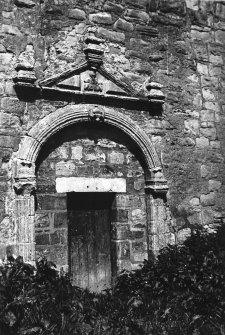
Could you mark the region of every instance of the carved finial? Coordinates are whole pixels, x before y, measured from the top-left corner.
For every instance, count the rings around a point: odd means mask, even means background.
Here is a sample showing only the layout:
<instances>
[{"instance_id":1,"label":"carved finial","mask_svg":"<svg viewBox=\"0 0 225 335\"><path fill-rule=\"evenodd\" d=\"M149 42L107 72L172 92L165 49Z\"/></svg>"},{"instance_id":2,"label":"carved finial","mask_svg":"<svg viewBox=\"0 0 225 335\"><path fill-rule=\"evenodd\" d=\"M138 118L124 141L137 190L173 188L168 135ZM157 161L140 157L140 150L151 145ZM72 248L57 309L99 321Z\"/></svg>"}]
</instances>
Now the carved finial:
<instances>
[{"instance_id":1,"label":"carved finial","mask_svg":"<svg viewBox=\"0 0 225 335\"><path fill-rule=\"evenodd\" d=\"M156 82L151 82L150 79L148 79L145 85L146 90L148 91L147 94L148 98L151 102L163 104L165 101L165 96L161 90L163 86L163 85L160 84Z\"/></svg>"},{"instance_id":2,"label":"carved finial","mask_svg":"<svg viewBox=\"0 0 225 335\"><path fill-rule=\"evenodd\" d=\"M104 42L104 40L99 38L95 36L96 30L96 28L94 27L89 27L88 29L88 33L85 39L87 46L84 50L84 53L85 51L87 61L89 62L91 66L96 67L100 66L102 64L103 60L103 58L104 50L100 44Z\"/></svg>"},{"instance_id":3,"label":"carved finial","mask_svg":"<svg viewBox=\"0 0 225 335\"><path fill-rule=\"evenodd\" d=\"M17 59L16 66L15 64L15 68L17 71L17 75L14 79L15 82L17 82L34 83L36 81L36 77L34 71L35 60L34 57L34 52L33 45L29 44L28 46L27 44L25 51L21 53Z\"/></svg>"}]
</instances>

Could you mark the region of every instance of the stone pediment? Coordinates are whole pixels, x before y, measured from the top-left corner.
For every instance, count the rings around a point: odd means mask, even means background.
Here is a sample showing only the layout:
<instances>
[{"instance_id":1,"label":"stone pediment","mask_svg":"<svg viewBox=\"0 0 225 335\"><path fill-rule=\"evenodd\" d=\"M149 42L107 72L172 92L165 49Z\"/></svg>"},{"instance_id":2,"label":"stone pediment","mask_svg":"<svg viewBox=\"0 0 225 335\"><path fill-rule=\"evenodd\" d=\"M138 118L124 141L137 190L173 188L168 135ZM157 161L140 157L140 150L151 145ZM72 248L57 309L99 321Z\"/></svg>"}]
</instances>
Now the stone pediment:
<instances>
[{"instance_id":1,"label":"stone pediment","mask_svg":"<svg viewBox=\"0 0 225 335\"><path fill-rule=\"evenodd\" d=\"M32 66L27 67L25 62L16 65L17 75L14 79L16 88L18 95L22 95L25 100L28 96L33 99L43 98L46 99L61 100L91 103L97 100L99 104L111 105L115 104L123 107L139 109L148 109L154 105L163 105L165 97L161 90L162 86L149 80L143 84L143 88L139 91L135 89L126 77L121 74L111 73L110 66L104 63L104 55L103 40L95 36L92 27L88 35L85 40L86 44L84 52L86 60L79 65L73 66L68 70L50 77L43 80L36 80Z\"/></svg>"},{"instance_id":2,"label":"stone pediment","mask_svg":"<svg viewBox=\"0 0 225 335\"><path fill-rule=\"evenodd\" d=\"M58 88L62 90L69 90L73 91L77 93L88 94L94 94L108 96L120 96L141 97L141 95L132 88L132 86L127 83L121 81L116 78L105 69L103 65L98 66L97 68L93 66L87 62L84 63L76 67L57 75L38 82L38 86L45 87Z\"/></svg>"}]
</instances>

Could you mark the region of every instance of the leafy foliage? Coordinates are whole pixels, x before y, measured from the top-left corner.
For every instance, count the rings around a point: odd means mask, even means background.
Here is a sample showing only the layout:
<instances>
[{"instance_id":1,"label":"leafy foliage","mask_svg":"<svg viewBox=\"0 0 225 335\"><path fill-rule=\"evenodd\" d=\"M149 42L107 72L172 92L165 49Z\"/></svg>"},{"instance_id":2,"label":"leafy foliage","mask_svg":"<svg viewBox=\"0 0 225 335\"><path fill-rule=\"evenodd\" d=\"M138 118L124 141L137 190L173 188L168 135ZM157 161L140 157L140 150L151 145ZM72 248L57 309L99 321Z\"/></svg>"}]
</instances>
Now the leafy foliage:
<instances>
[{"instance_id":1,"label":"leafy foliage","mask_svg":"<svg viewBox=\"0 0 225 335\"><path fill-rule=\"evenodd\" d=\"M208 233L202 230L197 230L181 245L169 246L161 250L156 260L145 261L141 268L133 272L123 271L118 278L115 286L112 291L107 290L97 294L72 286L68 275L55 269L54 264L44 259L39 260L35 267L24 263L21 257L9 259L7 263L0 267L0 335L87 335L136 335L140 334L169 335L225 335L225 227L221 226L214 232Z\"/></svg>"}]
</instances>

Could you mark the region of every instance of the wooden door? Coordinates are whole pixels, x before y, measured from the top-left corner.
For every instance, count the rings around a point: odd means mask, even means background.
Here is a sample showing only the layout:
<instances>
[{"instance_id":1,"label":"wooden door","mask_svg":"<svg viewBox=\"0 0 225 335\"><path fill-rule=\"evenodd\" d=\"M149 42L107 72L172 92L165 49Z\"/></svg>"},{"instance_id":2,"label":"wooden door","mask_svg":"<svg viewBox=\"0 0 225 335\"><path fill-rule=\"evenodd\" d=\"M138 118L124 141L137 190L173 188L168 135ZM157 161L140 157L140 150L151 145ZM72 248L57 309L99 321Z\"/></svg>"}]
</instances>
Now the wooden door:
<instances>
[{"instance_id":1,"label":"wooden door","mask_svg":"<svg viewBox=\"0 0 225 335\"><path fill-rule=\"evenodd\" d=\"M70 268L72 275L73 284L83 288L88 288L92 291L98 292L111 286L111 258L110 215L110 209L109 202L103 201L99 195L86 195L86 197L82 194L80 199L73 198L74 203L69 205L74 208L69 208L69 240Z\"/></svg>"}]
</instances>

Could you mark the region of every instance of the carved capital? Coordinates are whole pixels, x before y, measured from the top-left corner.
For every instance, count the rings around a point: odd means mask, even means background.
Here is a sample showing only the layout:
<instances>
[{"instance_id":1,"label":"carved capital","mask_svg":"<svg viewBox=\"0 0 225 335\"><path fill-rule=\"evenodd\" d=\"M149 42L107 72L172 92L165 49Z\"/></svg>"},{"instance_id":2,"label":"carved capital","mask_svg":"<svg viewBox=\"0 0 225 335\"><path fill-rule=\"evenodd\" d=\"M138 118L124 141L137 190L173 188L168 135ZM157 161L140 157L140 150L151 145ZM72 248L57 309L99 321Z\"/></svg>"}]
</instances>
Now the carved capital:
<instances>
[{"instance_id":1,"label":"carved capital","mask_svg":"<svg viewBox=\"0 0 225 335\"><path fill-rule=\"evenodd\" d=\"M166 195L166 194L168 190L167 180L165 179L163 174L162 171L155 171L157 172L152 172L151 177L150 179L146 180L146 183L145 190L148 191L152 192L156 194Z\"/></svg>"},{"instance_id":2,"label":"carved capital","mask_svg":"<svg viewBox=\"0 0 225 335\"><path fill-rule=\"evenodd\" d=\"M35 192L36 188L36 179L34 176L33 178L25 179L19 179L15 178L13 186L16 193L17 194L33 194Z\"/></svg>"},{"instance_id":3,"label":"carved capital","mask_svg":"<svg viewBox=\"0 0 225 335\"><path fill-rule=\"evenodd\" d=\"M36 187L35 164L31 162L19 159L15 159L13 163L14 178L14 182L13 186L17 194L32 193L35 191Z\"/></svg>"},{"instance_id":4,"label":"carved capital","mask_svg":"<svg viewBox=\"0 0 225 335\"><path fill-rule=\"evenodd\" d=\"M89 113L89 118L92 122L93 121L103 122L105 117L105 113L104 109L96 108L92 109L90 109L88 113Z\"/></svg>"}]
</instances>

